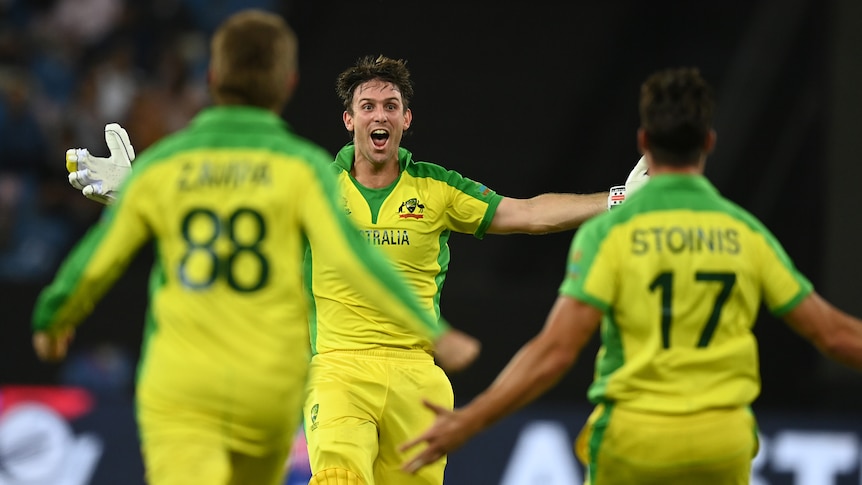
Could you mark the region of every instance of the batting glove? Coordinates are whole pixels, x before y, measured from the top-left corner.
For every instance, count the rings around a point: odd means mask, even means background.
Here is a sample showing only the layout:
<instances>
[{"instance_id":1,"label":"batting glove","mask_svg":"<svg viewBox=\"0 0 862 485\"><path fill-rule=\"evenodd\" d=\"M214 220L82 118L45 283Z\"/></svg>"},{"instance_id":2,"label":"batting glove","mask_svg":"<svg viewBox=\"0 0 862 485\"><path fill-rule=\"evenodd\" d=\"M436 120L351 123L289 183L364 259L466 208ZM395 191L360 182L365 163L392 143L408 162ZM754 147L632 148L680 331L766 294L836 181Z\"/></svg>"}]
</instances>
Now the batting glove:
<instances>
[{"instance_id":1,"label":"batting glove","mask_svg":"<svg viewBox=\"0 0 862 485\"><path fill-rule=\"evenodd\" d=\"M105 205L113 203L116 198L117 190L131 171L131 163L135 158L135 153L126 130L116 123L110 123L105 126L105 139L111 155L107 158L92 156L86 148L70 149L66 151L66 168L69 173L68 178L70 184L82 192L85 197Z\"/></svg>"},{"instance_id":2,"label":"batting glove","mask_svg":"<svg viewBox=\"0 0 862 485\"><path fill-rule=\"evenodd\" d=\"M647 172L648 168L645 158L642 156L632 170L626 180L625 185L615 186L610 188L608 199L608 209L623 203L627 197L629 197L643 186L649 179Z\"/></svg>"}]
</instances>

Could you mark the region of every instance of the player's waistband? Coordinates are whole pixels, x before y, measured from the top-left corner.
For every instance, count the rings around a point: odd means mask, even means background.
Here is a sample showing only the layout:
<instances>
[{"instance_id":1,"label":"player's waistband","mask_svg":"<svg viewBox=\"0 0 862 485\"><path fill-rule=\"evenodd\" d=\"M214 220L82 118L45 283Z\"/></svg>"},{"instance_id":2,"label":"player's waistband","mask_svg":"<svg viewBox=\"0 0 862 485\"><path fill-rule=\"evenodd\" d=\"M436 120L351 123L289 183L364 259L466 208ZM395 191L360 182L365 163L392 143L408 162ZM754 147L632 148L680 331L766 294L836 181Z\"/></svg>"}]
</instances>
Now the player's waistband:
<instances>
[{"instance_id":1,"label":"player's waistband","mask_svg":"<svg viewBox=\"0 0 862 485\"><path fill-rule=\"evenodd\" d=\"M709 408L689 411L690 412L680 412L669 409L661 410L646 410L620 404L613 405L613 412L616 416L623 415L644 422L649 422L654 424L658 424L668 421L679 420L683 418L696 420L701 419L708 421L719 419L723 417L737 413L751 414L751 409L747 406L733 406Z\"/></svg>"},{"instance_id":2,"label":"player's waistband","mask_svg":"<svg viewBox=\"0 0 862 485\"><path fill-rule=\"evenodd\" d=\"M401 360L410 361L421 361L425 360L433 362L433 356L423 349L407 349L385 348L371 348L373 349L351 350L335 350L315 355L314 358L340 357L364 358L369 359Z\"/></svg>"}]
</instances>

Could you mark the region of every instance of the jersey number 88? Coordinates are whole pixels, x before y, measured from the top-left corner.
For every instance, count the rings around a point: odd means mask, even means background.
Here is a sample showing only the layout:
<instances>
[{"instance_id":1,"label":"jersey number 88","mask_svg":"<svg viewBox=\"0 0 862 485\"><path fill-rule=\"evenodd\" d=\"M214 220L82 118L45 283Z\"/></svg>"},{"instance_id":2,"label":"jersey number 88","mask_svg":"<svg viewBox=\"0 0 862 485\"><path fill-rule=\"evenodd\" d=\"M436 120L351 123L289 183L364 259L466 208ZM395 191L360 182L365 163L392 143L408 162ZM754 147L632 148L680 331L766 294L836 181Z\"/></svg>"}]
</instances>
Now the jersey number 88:
<instances>
[{"instance_id":1,"label":"jersey number 88","mask_svg":"<svg viewBox=\"0 0 862 485\"><path fill-rule=\"evenodd\" d=\"M263 216L256 210L244 207L237 209L225 218L220 217L214 210L203 208L192 208L183 218L181 224L181 233L187 244L187 248L180 261L178 272L180 280L186 287L199 290L208 288L221 278L232 289L239 292L253 292L265 287L269 277L269 263L260 246L266 235L266 225ZM226 252L216 250L217 246L221 247L220 238L226 238L229 248Z\"/></svg>"}]
</instances>

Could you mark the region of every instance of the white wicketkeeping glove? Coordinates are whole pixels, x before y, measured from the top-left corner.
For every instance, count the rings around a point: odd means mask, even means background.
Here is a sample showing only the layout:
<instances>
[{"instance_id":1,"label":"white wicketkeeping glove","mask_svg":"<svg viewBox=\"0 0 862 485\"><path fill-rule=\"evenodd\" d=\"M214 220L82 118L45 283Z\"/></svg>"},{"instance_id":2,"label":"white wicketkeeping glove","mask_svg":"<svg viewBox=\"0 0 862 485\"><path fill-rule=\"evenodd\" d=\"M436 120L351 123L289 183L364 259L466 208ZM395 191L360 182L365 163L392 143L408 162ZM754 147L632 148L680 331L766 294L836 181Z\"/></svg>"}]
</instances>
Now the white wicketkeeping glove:
<instances>
[{"instance_id":1,"label":"white wicketkeeping glove","mask_svg":"<svg viewBox=\"0 0 862 485\"><path fill-rule=\"evenodd\" d=\"M647 174L648 166L644 157L642 156L632 170L626 180L625 185L615 186L610 188L608 199L608 209L623 203L626 198L630 196L642 187L649 179L649 175Z\"/></svg>"},{"instance_id":2,"label":"white wicketkeeping glove","mask_svg":"<svg viewBox=\"0 0 862 485\"><path fill-rule=\"evenodd\" d=\"M77 189L82 191L83 195L90 199L105 205L110 204L116 200L117 190L120 185L131 172L131 163L135 158L135 153L126 130L116 123L110 123L105 126L105 139L111 155L107 158L92 156L87 148L69 149L66 153L66 168L69 173L68 178L70 184Z\"/></svg>"}]
</instances>

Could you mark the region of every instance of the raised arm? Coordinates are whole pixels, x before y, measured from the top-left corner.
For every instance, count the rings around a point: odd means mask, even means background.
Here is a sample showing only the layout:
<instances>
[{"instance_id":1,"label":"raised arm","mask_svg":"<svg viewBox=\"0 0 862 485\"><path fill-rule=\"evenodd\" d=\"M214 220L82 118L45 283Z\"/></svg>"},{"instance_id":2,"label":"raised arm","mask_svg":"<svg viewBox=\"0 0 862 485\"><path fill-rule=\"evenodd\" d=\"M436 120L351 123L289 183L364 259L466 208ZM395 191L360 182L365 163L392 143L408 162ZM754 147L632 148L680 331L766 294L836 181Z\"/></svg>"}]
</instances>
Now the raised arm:
<instances>
[{"instance_id":1,"label":"raised arm","mask_svg":"<svg viewBox=\"0 0 862 485\"><path fill-rule=\"evenodd\" d=\"M148 202L139 194L152 192L149 182L132 183L126 188L128 202L109 206L105 216L100 219L72 249L60 266L52 282L40 292L34 308L32 320L34 350L39 358L46 361L57 361L63 359L74 334L74 330L93 310L95 306L121 275L137 253L152 237L150 229L140 216L140 207ZM107 198L95 200L107 204Z\"/></svg>"}]
</instances>

